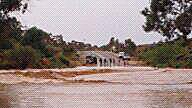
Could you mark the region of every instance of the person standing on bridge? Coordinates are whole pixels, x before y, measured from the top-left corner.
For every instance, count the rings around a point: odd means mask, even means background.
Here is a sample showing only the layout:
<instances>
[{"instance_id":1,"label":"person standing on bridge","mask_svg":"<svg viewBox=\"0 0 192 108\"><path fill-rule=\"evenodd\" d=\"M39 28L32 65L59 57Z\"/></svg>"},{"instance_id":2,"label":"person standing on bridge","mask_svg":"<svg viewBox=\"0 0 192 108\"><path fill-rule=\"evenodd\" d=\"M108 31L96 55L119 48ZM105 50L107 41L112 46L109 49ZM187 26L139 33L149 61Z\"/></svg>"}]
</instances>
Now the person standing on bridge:
<instances>
[{"instance_id":1,"label":"person standing on bridge","mask_svg":"<svg viewBox=\"0 0 192 108\"><path fill-rule=\"evenodd\" d=\"M126 60L124 60L124 68L126 65Z\"/></svg>"},{"instance_id":2,"label":"person standing on bridge","mask_svg":"<svg viewBox=\"0 0 192 108\"><path fill-rule=\"evenodd\" d=\"M113 59L113 65L114 67L116 62L114 58Z\"/></svg>"},{"instance_id":3,"label":"person standing on bridge","mask_svg":"<svg viewBox=\"0 0 192 108\"><path fill-rule=\"evenodd\" d=\"M104 59L104 66L107 66L107 61L108 60Z\"/></svg>"},{"instance_id":4,"label":"person standing on bridge","mask_svg":"<svg viewBox=\"0 0 192 108\"><path fill-rule=\"evenodd\" d=\"M121 60L119 58L119 66L121 66Z\"/></svg>"},{"instance_id":5,"label":"person standing on bridge","mask_svg":"<svg viewBox=\"0 0 192 108\"><path fill-rule=\"evenodd\" d=\"M109 61L110 63L110 67L112 67L112 59L110 57Z\"/></svg>"},{"instance_id":6,"label":"person standing on bridge","mask_svg":"<svg viewBox=\"0 0 192 108\"><path fill-rule=\"evenodd\" d=\"M100 65L101 68L102 66L102 58L99 59Z\"/></svg>"}]
</instances>

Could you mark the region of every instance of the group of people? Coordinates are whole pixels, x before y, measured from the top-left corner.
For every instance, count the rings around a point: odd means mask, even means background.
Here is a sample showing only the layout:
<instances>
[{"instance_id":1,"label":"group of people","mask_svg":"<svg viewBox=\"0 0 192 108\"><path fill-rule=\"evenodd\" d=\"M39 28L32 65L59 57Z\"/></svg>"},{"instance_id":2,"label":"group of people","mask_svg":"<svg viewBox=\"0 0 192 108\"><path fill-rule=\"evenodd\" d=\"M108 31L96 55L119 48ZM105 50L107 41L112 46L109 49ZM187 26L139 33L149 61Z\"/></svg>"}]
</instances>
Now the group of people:
<instances>
[{"instance_id":1,"label":"group of people","mask_svg":"<svg viewBox=\"0 0 192 108\"><path fill-rule=\"evenodd\" d=\"M127 66L128 64L129 63L125 60L120 59L116 60L113 58L112 60L111 58L107 60L106 58L104 59L100 58L99 61L99 65L100 67L104 66L105 67L110 66L108 67L117 66Z\"/></svg>"},{"instance_id":2,"label":"group of people","mask_svg":"<svg viewBox=\"0 0 192 108\"><path fill-rule=\"evenodd\" d=\"M107 59L104 59L100 58L99 61L99 63L101 67L104 66L104 67L108 66L112 67L115 63L115 59L111 59L111 57L107 62Z\"/></svg>"}]
</instances>

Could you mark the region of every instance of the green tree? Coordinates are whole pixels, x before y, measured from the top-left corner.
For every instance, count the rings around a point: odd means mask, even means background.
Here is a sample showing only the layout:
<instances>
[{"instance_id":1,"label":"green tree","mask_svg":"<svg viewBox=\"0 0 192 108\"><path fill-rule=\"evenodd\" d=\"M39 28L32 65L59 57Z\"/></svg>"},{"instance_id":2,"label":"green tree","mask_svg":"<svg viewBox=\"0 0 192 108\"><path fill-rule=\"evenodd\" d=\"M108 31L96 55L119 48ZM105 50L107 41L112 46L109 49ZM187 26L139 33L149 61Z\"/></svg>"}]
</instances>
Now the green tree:
<instances>
[{"instance_id":1,"label":"green tree","mask_svg":"<svg viewBox=\"0 0 192 108\"><path fill-rule=\"evenodd\" d=\"M190 0L151 0L150 7L146 8L142 11L142 14L146 17L146 21L144 26L143 27L146 32L155 31L161 33L164 37L165 35L168 39L172 39L174 37L183 37L186 39L189 34L191 33L192 27L192 1Z\"/></svg>"},{"instance_id":2,"label":"green tree","mask_svg":"<svg viewBox=\"0 0 192 108\"><path fill-rule=\"evenodd\" d=\"M112 46L113 46L117 43L115 43L115 38L113 36L110 40L109 44Z\"/></svg>"},{"instance_id":3,"label":"green tree","mask_svg":"<svg viewBox=\"0 0 192 108\"><path fill-rule=\"evenodd\" d=\"M5 31L15 30L15 28L20 28L20 21L19 23L15 17L11 17L9 14L15 11L22 11L23 14L27 9L28 5L26 4L28 3L23 0L1 0L0 3L0 27L1 25L0 32L0 36L5 36L5 34L1 34L7 32Z\"/></svg>"},{"instance_id":4,"label":"green tree","mask_svg":"<svg viewBox=\"0 0 192 108\"><path fill-rule=\"evenodd\" d=\"M1 16L5 16L3 15L7 16L8 14L9 13L15 11L20 11L20 10L24 13L26 10L28 6L27 2L25 1L27 0L1 0L0 4L0 8L1 12L0 10Z\"/></svg>"},{"instance_id":5,"label":"green tree","mask_svg":"<svg viewBox=\"0 0 192 108\"><path fill-rule=\"evenodd\" d=\"M27 33L25 33L22 41L23 45L27 46L31 46L35 49L44 50L47 44L46 45L46 41L49 37L49 35L45 32L44 31L39 29L35 27L34 27L30 28L30 29L25 32Z\"/></svg>"},{"instance_id":6,"label":"green tree","mask_svg":"<svg viewBox=\"0 0 192 108\"><path fill-rule=\"evenodd\" d=\"M15 11L22 11L24 13L26 11L27 7L27 2L25 2L22 0L1 0L0 3L0 43L4 43L0 45L1 48L3 49L7 49L11 48L10 45L11 47L10 39L14 39L13 38L19 41L20 41L22 37L21 36L22 31L21 29L21 25L19 21L14 17L10 16L9 14ZM5 48L4 46L5 44Z\"/></svg>"},{"instance_id":7,"label":"green tree","mask_svg":"<svg viewBox=\"0 0 192 108\"><path fill-rule=\"evenodd\" d=\"M126 41L125 39L125 47L124 51L129 54L133 55L135 51L136 47L136 45L131 39L127 39Z\"/></svg>"},{"instance_id":8,"label":"green tree","mask_svg":"<svg viewBox=\"0 0 192 108\"><path fill-rule=\"evenodd\" d=\"M145 52L141 53L140 57L145 61L151 65L156 66L169 66L174 67L178 64L182 62L181 60L178 60L178 57L186 57L184 56L189 55L189 53L185 48L180 46L180 44L174 44L164 43L148 50Z\"/></svg>"},{"instance_id":9,"label":"green tree","mask_svg":"<svg viewBox=\"0 0 192 108\"><path fill-rule=\"evenodd\" d=\"M40 60L40 58L36 51L33 48L29 47L24 47L20 46L20 47L14 49L8 50L4 53L6 58L7 58L8 62L7 64L12 68L23 69L28 68L26 67L31 67L31 68L38 64Z\"/></svg>"}]
</instances>

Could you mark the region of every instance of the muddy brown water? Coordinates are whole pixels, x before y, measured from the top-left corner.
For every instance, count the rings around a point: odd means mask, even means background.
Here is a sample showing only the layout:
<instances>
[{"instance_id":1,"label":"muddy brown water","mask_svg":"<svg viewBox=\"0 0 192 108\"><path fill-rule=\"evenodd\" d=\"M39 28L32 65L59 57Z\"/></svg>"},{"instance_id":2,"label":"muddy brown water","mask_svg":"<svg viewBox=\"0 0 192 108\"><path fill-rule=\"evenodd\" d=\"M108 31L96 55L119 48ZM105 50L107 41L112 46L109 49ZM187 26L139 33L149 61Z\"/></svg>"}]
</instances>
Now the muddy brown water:
<instances>
[{"instance_id":1,"label":"muddy brown water","mask_svg":"<svg viewBox=\"0 0 192 108\"><path fill-rule=\"evenodd\" d=\"M0 108L192 108L192 84L185 83L191 81L192 76L192 72L191 70L184 72L185 71L164 72L158 71L152 71L146 72L146 71L118 73L87 75L75 77L74 79L97 80L103 80L111 82L121 82L119 83L106 83L108 82L100 83L55 83L37 84L27 83L7 85L0 85Z\"/></svg>"},{"instance_id":2,"label":"muddy brown water","mask_svg":"<svg viewBox=\"0 0 192 108\"><path fill-rule=\"evenodd\" d=\"M64 84L18 84L14 85L7 85L1 86L0 93L0 108L192 108L192 86L187 84L177 85L152 85L130 84L132 85L126 84Z\"/></svg>"}]
</instances>

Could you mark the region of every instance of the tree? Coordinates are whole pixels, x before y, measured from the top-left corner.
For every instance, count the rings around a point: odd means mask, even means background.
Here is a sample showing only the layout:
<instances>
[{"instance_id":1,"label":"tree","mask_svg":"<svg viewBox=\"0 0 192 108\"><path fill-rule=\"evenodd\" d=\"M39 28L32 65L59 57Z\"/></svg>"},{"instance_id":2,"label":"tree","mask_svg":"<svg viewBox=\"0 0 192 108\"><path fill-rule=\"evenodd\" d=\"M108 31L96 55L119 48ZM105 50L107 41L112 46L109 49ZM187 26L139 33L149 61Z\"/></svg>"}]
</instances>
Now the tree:
<instances>
[{"instance_id":1,"label":"tree","mask_svg":"<svg viewBox=\"0 0 192 108\"><path fill-rule=\"evenodd\" d=\"M128 40L125 40L125 52L129 54L133 55L136 48L136 44L130 39L126 39Z\"/></svg>"},{"instance_id":2,"label":"tree","mask_svg":"<svg viewBox=\"0 0 192 108\"><path fill-rule=\"evenodd\" d=\"M21 46L19 47L14 49L8 50L5 52L5 57L7 58L9 65L11 68L24 69L28 67L32 67L38 64L40 60L40 58L36 51L33 48L29 47L25 47Z\"/></svg>"},{"instance_id":3,"label":"tree","mask_svg":"<svg viewBox=\"0 0 192 108\"><path fill-rule=\"evenodd\" d=\"M27 33L25 33L22 41L23 45L27 46L31 46L35 49L39 49L41 50L45 49L46 45L46 41L49 37L47 33L42 30L39 29L35 27L34 27L30 28L30 29L25 32Z\"/></svg>"},{"instance_id":4,"label":"tree","mask_svg":"<svg viewBox=\"0 0 192 108\"><path fill-rule=\"evenodd\" d=\"M120 44L119 39L116 39L115 44L116 47L119 47Z\"/></svg>"},{"instance_id":5,"label":"tree","mask_svg":"<svg viewBox=\"0 0 192 108\"><path fill-rule=\"evenodd\" d=\"M143 27L146 32L154 31L158 32L169 39L171 39L175 37L183 37L185 40L190 33L191 33L192 27L192 0L151 0L150 7L146 8L142 11L142 14L146 17L146 21L144 26Z\"/></svg>"},{"instance_id":6,"label":"tree","mask_svg":"<svg viewBox=\"0 0 192 108\"><path fill-rule=\"evenodd\" d=\"M163 43L160 45L158 45L154 47L149 49L145 52L142 52L140 55L141 59L142 59L149 64L154 66L165 67L169 66L172 67L177 67L179 65L183 66L181 67L186 67L184 66L190 65L190 61L184 60L184 59L190 55L188 51L183 47L180 46L180 44L176 43L171 44L167 43Z\"/></svg>"},{"instance_id":7,"label":"tree","mask_svg":"<svg viewBox=\"0 0 192 108\"><path fill-rule=\"evenodd\" d=\"M3 50L7 49L11 49L13 46L13 45L10 41L6 40L2 41L0 41L0 51Z\"/></svg>"},{"instance_id":8,"label":"tree","mask_svg":"<svg viewBox=\"0 0 192 108\"><path fill-rule=\"evenodd\" d=\"M0 3L0 24L2 28L0 30L1 33L9 29L11 29L18 28L20 24L15 17L12 17L8 14L13 12L16 11L22 11L23 14L27 9L28 5L27 2L24 2L28 0L23 1L25 0L1 0Z\"/></svg>"},{"instance_id":9,"label":"tree","mask_svg":"<svg viewBox=\"0 0 192 108\"><path fill-rule=\"evenodd\" d=\"M27 9L28 6L27 1L29 0L1 0L0 3L0 14L1 18L5 18L10 16L8 15L10 12L17 11L22 11L23 14Z\"/></svg>"},{"instance_id":10,"label":"tree","mask_svg":"<svg viewBox=\"0 0 192 108\"><path fill-rule=\"evenodd\" d=\"M110 40L109 44L112 46L116 45L115 44L115 38L113 36Z\"/></svg>"},{"instance_id":11,"label":"tree","mask_svg":"<svg viewBox=\"0 0 192 108\"><path fill-rule=\"evenodd\" d=\"M17 21L17 19L13 17L9 17L11 18L6 19L6 21L4 20L0 20L0 28L1 26L0 31L0 40L8 40L12 38L13 38L19 41L22 37L21 36L22 31L21 29L21 25L19 21Z\"/></svg>"},{"instance_id":12,"label":"tree","mask_svg":"<svg viewBox=\"0 0 192 108\"><path fill-rule=\"evenodd\" d=\"M23 0L1 0L0 3L0 43L7 41L5 42L7 42L11 39L13 38L19 41L21 38L21 32L22 34L21 26L20 22L14 17L10 16L9 14L15 11L22 11L23 14L26 11L27 7L27 2L26 2Z\"/></svg>"}]
</instances>

